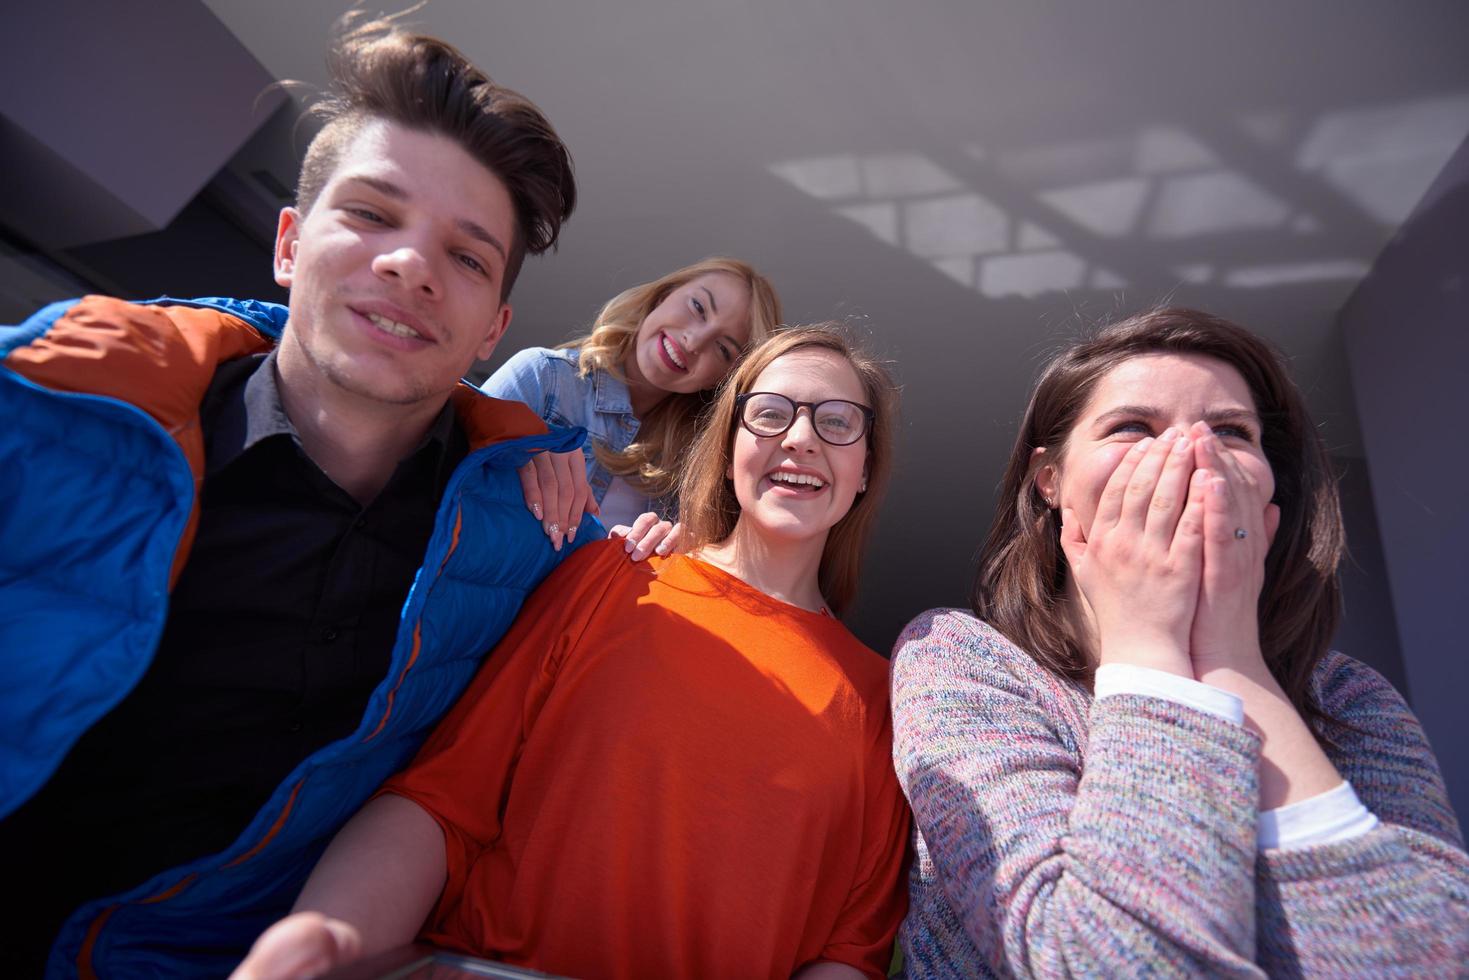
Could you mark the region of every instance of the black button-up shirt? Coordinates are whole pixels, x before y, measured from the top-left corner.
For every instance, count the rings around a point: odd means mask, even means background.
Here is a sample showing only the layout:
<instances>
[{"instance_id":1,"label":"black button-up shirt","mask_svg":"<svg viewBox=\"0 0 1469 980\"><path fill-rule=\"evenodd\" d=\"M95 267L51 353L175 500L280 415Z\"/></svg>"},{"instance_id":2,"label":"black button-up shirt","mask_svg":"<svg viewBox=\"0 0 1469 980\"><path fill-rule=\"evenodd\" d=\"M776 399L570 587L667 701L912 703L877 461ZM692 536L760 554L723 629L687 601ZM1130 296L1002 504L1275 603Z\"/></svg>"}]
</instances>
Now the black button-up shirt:
<instances>
[{"instance_id":1,"label":"black button-up shirt","mask_svg":"<svg viewBox=\"0 0 1469 980\"><path fill-rule=\"evenodd\" d=\"M306 455L279 398L273 353L223 364L200 406L207 462L198 528L189 560L173 590L167 623L153 662L135 691L81 739L48 785L0 830L0 858L33 866L14 869L10 880L54 882L48 937L78 902L136 885L153 873L229 846L284 777L310 753L355 731L372 690L385 678L404 602L425 553L445 486L469 447L453 411L446 406L419 447L402 460L378 497L364 507L338 486Z\"/></svg>"}]
</instances>

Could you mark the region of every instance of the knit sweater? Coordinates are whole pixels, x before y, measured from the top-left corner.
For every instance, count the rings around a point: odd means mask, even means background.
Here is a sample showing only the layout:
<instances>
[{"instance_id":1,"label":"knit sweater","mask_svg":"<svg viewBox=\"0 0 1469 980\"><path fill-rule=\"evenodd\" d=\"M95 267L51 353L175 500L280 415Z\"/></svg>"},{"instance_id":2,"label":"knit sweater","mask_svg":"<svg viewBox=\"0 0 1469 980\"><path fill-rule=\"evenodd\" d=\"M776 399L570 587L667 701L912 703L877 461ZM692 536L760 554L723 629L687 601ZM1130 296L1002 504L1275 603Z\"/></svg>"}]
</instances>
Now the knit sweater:
<instances>
[{"instance_id":1,"label":"knit sweater","mask_svg":"<svg viewBox=\"0 0 1469 980\"><path fill-rule=\"evenodd\" d=\"M1457 976L1469 961L1469 860L1436 763L1419 724L1396 691L1373 669L1336 652L1323 659L1312 680L1324 713L1353 727L1336 731L1327 755L1381 824L1367 834L1342 842L1288 850L1256 850L1260 738L1243 726L1178 703L1129 693L1095 700L1085 686L1050 673L988 625L958 610L933 610L912 621L897 642L893 664L894 763L915 815L916 854L910 875L910 911L900 934L909 977L994 976Z\"/></svg>"}]
</instances>

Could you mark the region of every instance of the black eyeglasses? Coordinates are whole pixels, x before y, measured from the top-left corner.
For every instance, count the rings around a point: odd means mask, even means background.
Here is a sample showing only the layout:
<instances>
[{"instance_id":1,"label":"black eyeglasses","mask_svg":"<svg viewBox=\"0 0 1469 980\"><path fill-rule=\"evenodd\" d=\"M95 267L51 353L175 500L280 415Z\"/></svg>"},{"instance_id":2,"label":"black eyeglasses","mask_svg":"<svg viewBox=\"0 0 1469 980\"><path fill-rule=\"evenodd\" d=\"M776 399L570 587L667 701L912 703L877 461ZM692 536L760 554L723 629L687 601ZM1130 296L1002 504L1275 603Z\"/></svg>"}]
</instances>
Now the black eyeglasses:
<instances>
[{"instance_id":1,"label":"black eyeglasses","mask_svg":"<svg viewBox=\"0 0 1469 980\"><path fill-rule=\"evenodd\" d=\"M735 404L740 413L740 423L757 437L772 437L784 434L794 423L800 409L809 409L814 430L820 439L832 445L843 446L855 443L869 430L875 419L875 412L870 407L846 400L832 399L816 402L797 402L782 394L770 392L750 392L737 396Z\"/></svg>"}]
</instances>

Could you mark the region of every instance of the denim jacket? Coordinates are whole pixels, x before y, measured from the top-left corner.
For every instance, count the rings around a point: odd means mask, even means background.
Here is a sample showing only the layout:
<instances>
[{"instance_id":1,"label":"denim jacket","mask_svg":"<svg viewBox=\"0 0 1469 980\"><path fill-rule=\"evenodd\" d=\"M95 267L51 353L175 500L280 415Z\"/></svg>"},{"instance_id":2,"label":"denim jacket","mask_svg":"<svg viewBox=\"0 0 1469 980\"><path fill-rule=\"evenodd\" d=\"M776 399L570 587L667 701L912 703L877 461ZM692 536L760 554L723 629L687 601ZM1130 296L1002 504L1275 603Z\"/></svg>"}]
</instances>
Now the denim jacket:
<instances>
[{"instance_id":1,"label":"denim jacket","mask_svg":"<svg viewBox=\"0 0 1469 980\"><path fill-rule=\"evenodd\" d=\"M594 456L593 443L600 444L615 452L624 451L635 439L640 423L633 413L628 388L624 382L601 370L594 370L588 378L578 375L579 349L528 348L515 354L483 383L482 390L495 397L523 402L532 408L544 421L553 426L586 428L589 437L581 449L586 459L589 486L598 503L602 502L613 476Z\"/></svg>"}]
</instances>

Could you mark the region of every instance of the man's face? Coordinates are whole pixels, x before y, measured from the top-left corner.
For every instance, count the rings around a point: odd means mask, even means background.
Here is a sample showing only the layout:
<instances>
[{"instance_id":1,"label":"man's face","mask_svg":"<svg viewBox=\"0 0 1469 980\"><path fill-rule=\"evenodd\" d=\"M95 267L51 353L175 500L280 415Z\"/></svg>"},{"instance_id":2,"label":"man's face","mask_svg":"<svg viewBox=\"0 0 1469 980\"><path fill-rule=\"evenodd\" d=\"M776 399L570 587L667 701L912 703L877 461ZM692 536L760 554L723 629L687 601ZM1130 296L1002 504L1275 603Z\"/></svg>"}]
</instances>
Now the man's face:
<instances>
[{"instance_id":1,"label":"man's face","mask_svg":"<svg viewBox=\"0 0 1469 980\"><path fill-rule=\"evenodd\" d=\"M516 224L514 206L503 182L449 138L379 120L368 120L352 140L306 216L289 207L281 212L275 255L275 281L290 290L290 317L281 347L296 346L315 381L367 401L408 406L446 397L475 360L488 357L510 321L511 309L499 296Z\"/></svg>"}]
</instances>

